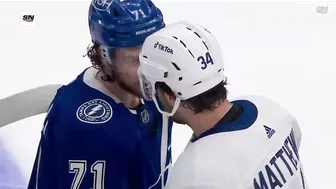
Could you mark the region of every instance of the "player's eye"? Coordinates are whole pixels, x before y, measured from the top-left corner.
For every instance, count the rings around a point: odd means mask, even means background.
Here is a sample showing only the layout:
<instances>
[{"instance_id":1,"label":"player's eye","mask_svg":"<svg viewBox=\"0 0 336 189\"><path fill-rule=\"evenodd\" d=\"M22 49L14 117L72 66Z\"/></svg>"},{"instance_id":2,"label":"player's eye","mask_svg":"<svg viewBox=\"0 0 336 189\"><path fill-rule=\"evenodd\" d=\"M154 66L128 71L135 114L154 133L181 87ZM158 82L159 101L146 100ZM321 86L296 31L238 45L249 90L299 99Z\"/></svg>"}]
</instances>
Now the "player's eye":
<instances>
[{"instance_id":1,"label":"player's eye","mask_svg":"<svg viewBox=\"0 0 336 189\"><path fill-rule=\"evenodd\" d=\"M137 57L135 58L128 58L124 59L127 60L125 61L131 64L136 65L140 64L139 58Z\"/></svg>"},{"instance_id":2,"label":"player's eye","mask_svg":"<svg viewBox=\"0 0 336 189\"><path fill-rule=\"evenodd\" d=\"M134 64L139 65L140 63L139 58L135 58L137 59L133 59L132 62Z\"/></svg>"}]
</instances>

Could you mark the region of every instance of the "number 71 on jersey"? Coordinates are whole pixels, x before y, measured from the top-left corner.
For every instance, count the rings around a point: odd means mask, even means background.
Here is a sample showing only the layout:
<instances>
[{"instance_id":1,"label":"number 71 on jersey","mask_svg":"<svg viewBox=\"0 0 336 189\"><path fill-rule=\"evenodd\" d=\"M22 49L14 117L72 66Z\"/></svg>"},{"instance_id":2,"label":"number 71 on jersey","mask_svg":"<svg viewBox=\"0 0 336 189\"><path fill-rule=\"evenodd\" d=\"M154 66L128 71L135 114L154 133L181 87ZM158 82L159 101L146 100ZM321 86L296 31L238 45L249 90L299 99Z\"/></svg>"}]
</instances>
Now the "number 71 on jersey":
<instances>
[{"instance_id":1,"label":"number 71 on jersey","mask_svg":"<svg viewBox=\"0 0 336 189\"><path fill-rule=\"evenodd\" d=\"M69 163L69 173L75 174L73 180L71 187L71 189L79 189L85 176L89 176L90 175L85 175L88 169L90 170L93 181L93 189L104 189L105 176L105 172L106 162L102 160L99 160L90 165L89 166L86 160L70 160Z\"/></svg>"}]
</instances>

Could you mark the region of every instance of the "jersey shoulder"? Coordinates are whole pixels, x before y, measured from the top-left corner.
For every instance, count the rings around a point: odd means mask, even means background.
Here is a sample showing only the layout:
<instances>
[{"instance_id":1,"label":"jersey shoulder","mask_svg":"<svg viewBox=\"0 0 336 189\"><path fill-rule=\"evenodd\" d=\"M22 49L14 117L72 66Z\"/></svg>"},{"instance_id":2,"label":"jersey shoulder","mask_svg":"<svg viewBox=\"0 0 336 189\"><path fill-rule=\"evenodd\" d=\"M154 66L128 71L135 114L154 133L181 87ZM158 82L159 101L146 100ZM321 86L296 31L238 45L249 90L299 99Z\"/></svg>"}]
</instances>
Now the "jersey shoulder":
<instances>
[{"instance_id":1,"label":"jersey shoulder","mask_svg":"<svg viewBox=\"0 0 336 189\"><path fill-rule=\"evenodd\" d=\"M63 122L74 123L103 124L111 120L113 116L114 110L117 111L120 107L115 101L115 100L97 90L92 88L88 86L78 78L76 80L69 84L62 87L58 90L53 103L57 107L57 111L54 111Z\"/></svg>"},{"instance_id":2,"label":"jersey shoulder","mask_svg":"<svg viewBox=\"0 0 336 189\"><path fill-rule=\"evenodd\" d=\"M140 132L137 128L137 120L134 114L128 110L124 105L117 100L96 89L89 86L83 80L84 71L71 83L60 88L57 93L50 107L50 110L45 121L49 121L50 132L58 139L60 143L64 143L68 140L77 140L81 141L89 139L92 141L99 140L104 138L110 142L124 142L125 140L129 140L128 144L130 145L140 139ZM76 139L70 139L74 137Z\"/></svg>"},{"instance_id":3,"label":"jersey shoulder","mask_svg":"<svg viewBox=\"0 0 336 189\"><path fill-rule=\"evenodd\" d=\"M240 97L233 101L233 103L239 101L248 101L255 105L257 112L257 118L255 122L248 128L265 134L266 134L268 138L272 141L273 139L276 140L277 136L281 138L287 136L293 129L295 134L295 135L300 142L301 140L301 131L298 125L296 118L286 109L280 105L276 102L264 96L251 95Z\"/></svg>"},{"instance_id":4,"label":"jersey shoulder","mask_svg":"<svg viewBox=\"0 0 336 189\"><path fill-rule=\"evenodd\" d=\"M258 110L259 117L258 118L265 123L278 124L279 128L283 128L287 125L293 131L296 139L297 145L298 146L300 146L302 138L302 132L296 117L288 110L279 104L269 98L262 96L253 95L249 95L247 96L240 97L237 99L245 99L250 101L256 105ZM264 125L263 125L266 130L271 131L275 128L271 128L274 126Z\"/></svg>"},{"instance_id":5,"label":"jersey shoulder","mask_svg":"<svg viewBox=\"0 0 336 189\"><path fill-rule=\"evenodd\" d=\"M239 101L246 100L251 102L257 107L258 111L259 119L265 117L271 118L276 117L283 119L294 119L294 117L289 111L279 104L277 103L273 100L264 96L254 95L245 95L247 96L242 96L234 99L233 102L235 101Z\"/></svg>"}]
</instances>

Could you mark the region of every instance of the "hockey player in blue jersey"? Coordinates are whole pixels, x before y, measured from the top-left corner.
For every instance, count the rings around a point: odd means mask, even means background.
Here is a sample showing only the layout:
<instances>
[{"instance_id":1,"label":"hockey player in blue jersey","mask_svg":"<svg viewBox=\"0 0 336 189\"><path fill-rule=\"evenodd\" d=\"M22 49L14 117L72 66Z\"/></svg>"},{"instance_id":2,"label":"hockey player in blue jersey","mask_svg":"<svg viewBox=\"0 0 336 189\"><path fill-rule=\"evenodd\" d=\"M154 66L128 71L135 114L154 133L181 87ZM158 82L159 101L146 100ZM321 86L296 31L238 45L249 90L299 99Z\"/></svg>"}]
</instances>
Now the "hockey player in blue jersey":
<instances>
[{"instance_id":1,"label":"hockey player in blue jersey","mask_svg":"<svg viewBox=\"0 0 336 189\"><path fill-rule=\"evenodd\" d=\"M139 54L141 46L146 37L159 30L165 26L161 11L149 0L93 0L89 8L89 26L93 44L87 54L94 66L86 69L71 83L60 88L50 106L45 121L35 161L28 188L35 189L160 189L167 175L161 177L161 172L166 169L170 162L170 148L161 150L161 130L164 123L162 116L156 109L154 104L143 104L140 99L140 91L137 71L139 64ZM168 128L168 141L163 142L170 147L171 122L163 128ZM164 158L161 154L165 154Z\"/></svg>"}]
</instances>

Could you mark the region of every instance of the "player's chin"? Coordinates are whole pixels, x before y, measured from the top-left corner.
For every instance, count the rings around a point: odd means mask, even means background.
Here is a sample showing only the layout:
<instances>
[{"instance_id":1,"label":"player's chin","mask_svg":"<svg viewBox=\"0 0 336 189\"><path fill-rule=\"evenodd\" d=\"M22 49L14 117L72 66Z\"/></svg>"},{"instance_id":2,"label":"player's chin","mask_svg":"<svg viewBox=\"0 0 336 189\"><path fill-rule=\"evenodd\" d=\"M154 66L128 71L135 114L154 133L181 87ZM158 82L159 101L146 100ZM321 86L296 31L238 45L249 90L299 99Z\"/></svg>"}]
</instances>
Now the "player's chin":
<instances>
[{"instance_id":1,"label":"player's chin","mask_svg":"<svg viewBox=\"0 0 336 189\"><path fill-rule=\"evenodd\" d=\"M131 88L125 88L127 89L123 89L125 90L130 94L131 94L139 98L143 98L142 97L141 93L140 95L139 92Z\"/></svg>"},{"instance_id":2,"label":"player's chin","mask_svg":"<svg viewBox=\"0 0 336 189\"><path fill-rule=\"evenodd\" d=\"M128 88L128 92L140 98L143 98L143 96L141 92L139 92L141 91L136 88Z\"/></svg>"},{"instance_id":3,"label":"player's chin","mask_svg":"<svg viewBox=\"0 0 336 189\"><path fill-rule=\"evenodd\" d=\"M123 89L129 93L130 93L140 98L142 98L142 94L140 90L140 85L138 83L134 84L131 84L126 82L122 80L118 80L119 86Z\"/></svg>"},{"instance_id":4,"label":"player's chin","mask_svg":"<svg viewBox=\"0 0 336 189\"><path fill-rule=\"evenodd\" d=\"M186 123L178 119L172 119L173 121L174 122L178 124L184 124L182 125L186 124Z\"/></svg>"},{"instance_id":5,"label":"player's chin","mask_svg":"<svg viewBox=\"0 0 336 189\"><path fill-rule=\"evenodd\" d=\"M140 87L140 83L139 82L135 82L128 86L129 92L130 92L134 95L140 98L144 98L143 97Z\"/></svg>"},{"instance_id":6,"label":"player's chin","mask_svg":"<svg viewBox=\"0 0 336 189\"><path fill-rule=\"evenodd\" d=\"M178 124L186 124L180 117L176 115L176 112L175 115L174 114L171 118L171 120Z\"/></svg>"},{"instance_id":7,"label":"player's chin","mask_svg":"<svg viewBox=\"0 0 336 189\"><path fill-rule=\"evenodd\" d=\"M132 93L140 98L143 98L143 96L141 92L140 86L137 84L135 85L134 85L132 89L133 89L132 92Z\"/></svg>"}]
</instances>

